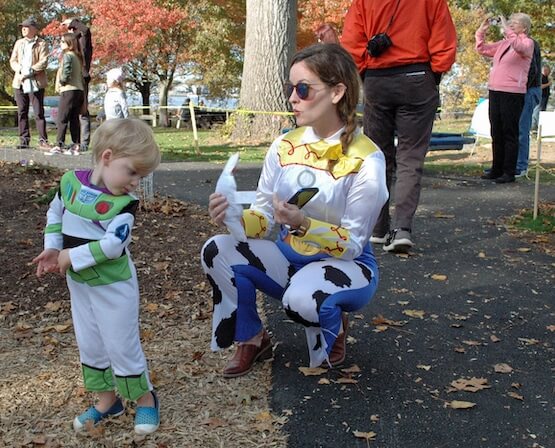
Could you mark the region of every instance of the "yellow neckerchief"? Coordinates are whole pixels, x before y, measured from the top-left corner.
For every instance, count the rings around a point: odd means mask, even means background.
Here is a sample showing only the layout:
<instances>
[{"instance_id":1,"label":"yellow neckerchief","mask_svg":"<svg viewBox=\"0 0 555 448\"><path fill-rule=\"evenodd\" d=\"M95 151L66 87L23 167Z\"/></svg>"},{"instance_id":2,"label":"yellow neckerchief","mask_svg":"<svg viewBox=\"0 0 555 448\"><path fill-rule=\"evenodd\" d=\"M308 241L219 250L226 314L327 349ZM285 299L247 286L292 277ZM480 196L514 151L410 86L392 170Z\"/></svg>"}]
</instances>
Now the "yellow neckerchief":
<instances>
[{"instance_id":1,"label":"yellow neckerchief","mask_svg":"<svg viewBox=\"0 0 555 448\"><path fill-rule=\"evenodd\" d=\"M302 138L307 128L305 127L300 127L286 134L279 145L278 152L281 166L294 165L302 165L329 172L335 179L340 178L349 174L358 172L366 156L378 150L377 146L367 137L361 133L355 136L348 149L347 154L343 154L341 142L329 143L322 139L312 143L302 143ZM330 161L335 162L330 170Z\"/></svg>"}]
</instances>

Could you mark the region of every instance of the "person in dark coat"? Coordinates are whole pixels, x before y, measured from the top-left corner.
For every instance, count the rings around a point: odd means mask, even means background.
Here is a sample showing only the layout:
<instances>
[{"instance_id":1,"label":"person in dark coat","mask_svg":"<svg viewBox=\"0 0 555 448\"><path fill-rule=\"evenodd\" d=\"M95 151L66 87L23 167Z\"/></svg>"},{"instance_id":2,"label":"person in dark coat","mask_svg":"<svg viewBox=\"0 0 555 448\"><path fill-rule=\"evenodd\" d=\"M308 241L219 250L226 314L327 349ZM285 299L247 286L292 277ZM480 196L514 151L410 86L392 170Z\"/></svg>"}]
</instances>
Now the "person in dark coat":
<instances>
[{"instance_id":1,"label":"person in dark coat","mask_svg":"<svg viewBox=\"0 0 555 448\"><path fill-rule=\"evenodd\" d=\"M61 23L71 32L75 33L78 37L84 60L82 71L83 71L84 87L84 98L80 113L81 138L80 147L80 151L86 151L90 142L90 115L88 109L88 88L91 77L90 71L93 52L92 38L90 28L86 25L76 18L68 18Z\"/></svg>"}]
</instances>

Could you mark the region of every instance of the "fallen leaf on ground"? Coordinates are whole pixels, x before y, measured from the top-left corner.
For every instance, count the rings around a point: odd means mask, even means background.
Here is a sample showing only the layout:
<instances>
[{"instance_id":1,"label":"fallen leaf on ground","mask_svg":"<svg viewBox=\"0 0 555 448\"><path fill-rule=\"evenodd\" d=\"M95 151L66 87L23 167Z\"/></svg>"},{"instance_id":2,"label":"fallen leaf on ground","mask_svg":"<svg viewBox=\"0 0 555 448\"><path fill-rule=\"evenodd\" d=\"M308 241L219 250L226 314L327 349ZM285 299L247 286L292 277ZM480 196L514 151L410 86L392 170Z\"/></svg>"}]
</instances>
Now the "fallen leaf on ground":
<instances>
[{"instance_id":1,"label":"fallen leaf on ground","mask_svg":"<svg viewBox=\"0 0 555 448\"><path fill-rule=\"evenodd\" d=\"M55 312L60 310L62 306L62 302L61 301L57 301L55 302L49 302L44 306L46 310L47 310L50 312Z\"/></svg>"},{"instance_id":2,"label":"fallen leaf on ground","mask_svg":"<svg viewBox=\"0 0 555 448\"><path fill-rule=\"evenodd\" d=\"M472 402L453 400L455 401L447 402L446 402L445 406L454 409L468 409L473 407L477 404Z\"/></svg>"},{"instance_id":3,"label":"fallen leaf on ground","mask_svg":"<svg viewBox=\"0 0 555 448\"><path fill-rule=\"evenodd\" d=\"M497 373L511 373L513 370L513 368L507 364L505 363L499 363L494 365L494 371Z\"/></svg>"},{"instance_id":4,"label":"fallen leaf on ground","mask_svg":"<svg viewBox=\"0 0 555 448\"><path fill-rule=\"evenodd\" d=\"M441 274L432 274L431 277L433 280L440 281L446 281L447 279L447 275Z\"/></svg>"},{"instance_id":5,"label":"fallen leaf on ground","mask_svg":"<svg viewBox=\"0 0 555 448\"><path fill-rule=\"evenodd\" d=\"M386 318L382 315L381 314L376 316L372 319L372 324L378 326L384 325L395 326L399 327L403 326L408 322L406 321L396 321Z\"/></svg>"},{"instance_id":6,"label":"fallen leaf on ground","mask_svg":"<svg viewBox=\"0 0 555 448\"><path fill-rule=\"evenodd\" d=\"M340 378L336 381L336 382L340 384L358 384L358 381L352 378L344 377Z\"/></svg>"},{"instance_id":7,"label":"fallen leaf on ground","mask_svg":"<svg viewBox=\"0 0 555 448\"><path fill-rule=\"evenodd\" d=\"M512 392L508 392L507 395L515 399L522 401L524 400L524 398L523 396L511 391Z\"/></svg>"},{"instance_id":8,"label":"fallen leaf on ground","mask_svg":"<svg viewBox=\"0 0 555 448\"><path fill-rule=\"evenodd\" d=\"M430 365L417 365L417 368L422 369L428 371L432 368L431 367Z\"/></svg>"},{"instance_id":9,"label":"fallen leaf on ground","mask_svg":"<svg viewBox=\"0 0 555 448\"><path fill-rule=\"evenodd\" d=\"M425 315L425 312L421 310L417 310L407 309L408 310L403 310L403 314L404 314L410 317L416 318L423 319Z\"/></svg>"},{"instance_id":10,"label":"fallen leaf on ground","mask_svg":"<svg viewBox=\"0 0 555 448\"><path fill-rule=\"evenodd\" d=\"M307 367L299 367L298 370L306 376L318 376L328 372L328 370L323 368L317 367L313 368Z\"/></svg>"},{"instance_id":11,"label":"fallen leaf on ground","mask_svg":"<svg viewBox=\"0 0 555 448\"><path fill-rule=\"evenodd\" d=\"M360 438L365 439L369 441L374 441L376 436L378 434L372 431L369 432L353 431L353 435L357 438Z\"/></svg>"},{"instance_id":12,"label":"fallen leaf on ground","mask_svg":"<svg viewBox=\"0 0 555 448\"><path fill-rule=\"evenodd\" d=\"M492 387L488 385L488 380L485 378L479 378L473 377L469 379L460 378L450 383L451 388L447 389L447 392L455 392L460 391L475 392Z\"/></svg>"},{"instance_id":13,"label":"fallen leaf on ground","mask_svg":"<svg viewBox=\"0 0 555 448\"><path fill-rule=\"evenodd\" d=\"M555 325L548 325L550 326L546 326L546 328L548 331L555 332Z\"/></svg>"},{"instance_id":14,"label":"fallen leaf on ground","mask_svg":"<svg viewBox=\"0 0 555 448\"><path fill-rule=\"evenodd\" d=\"M201 422L202 425L206 425L212 428L223 427L228 426L228 422L220 418L213 417L215 418L209 418Z\"/></svg>"},{"instance_id":15,"label":"fallen leaf on ground","mask_svg":"<svg viewBox=\"0 0 555 448\"><path fill-rule=\"evenodd\" d=\"M326 378L320 378L318 382L318 384L327 385L331 384L330 380Z\"/></svg>"},{"instance_id":16,"label":"fallen leaf on ground","mask_svg":"<svg viewBox=\"0 0 555 448\"><path fill-rule=\"evenodd\" d=\"M463 340L462 343L463 343L470 346L478 346L482 345L482 343L478 341L470 340Z\"/></svg>"},{"instance_id":17,"label":"fallen leaf on ground","mask_svg":"<svg viewBox=\"0 0 555 448\"><path fill-rule=\"evenodd\" d=\"M360 373L361 371L361 370L358 365L355 364L348 368L342 369L341 370L342 372L347 373Z\"/></svg>"}]
</instances>

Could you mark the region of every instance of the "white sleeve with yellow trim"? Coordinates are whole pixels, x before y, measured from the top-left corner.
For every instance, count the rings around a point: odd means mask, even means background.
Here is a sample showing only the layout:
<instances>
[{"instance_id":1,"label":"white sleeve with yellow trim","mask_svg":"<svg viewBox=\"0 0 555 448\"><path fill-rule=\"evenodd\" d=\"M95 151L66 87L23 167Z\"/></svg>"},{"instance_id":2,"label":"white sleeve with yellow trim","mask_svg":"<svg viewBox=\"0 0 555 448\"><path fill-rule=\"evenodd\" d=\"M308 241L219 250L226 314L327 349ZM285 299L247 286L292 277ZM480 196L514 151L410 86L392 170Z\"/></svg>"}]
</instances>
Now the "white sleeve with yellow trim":
<instances>
[{"instance_id":1,"label":"white sleeve with yellow trim","mask_svg":"<svg viewBox=\"0 0 555 448\"><path fill-rule=\"evenodd\" d=\"M361 254L371 235L373 228L388 197L385 174L385 159L382 153L378 151L373 153L366 158L349 189L346 193L347 197L345 212L339 225L318 220L310 217L310 226L303 237L298 237L299 241L316 248L334 257L351 260L356 258Z\"/></svg>"},{"instance_id":2,"label":"white sleeve with yellow trim","mask_svg":"<svg viewBox=\"0 0 555 448\"><path fill-rule=\"evenodd\" d=\"M243 221L247 237L252 238L263 238L269 235L274 224L273 213L273 194L275 190L275 180L278 174L281 170L278 160L277 150L281 141L284 136L280 136L271 145L266 155L259 180L256 193L256 199L249 209L243 211Z\"/></svg>"}]
</instances>

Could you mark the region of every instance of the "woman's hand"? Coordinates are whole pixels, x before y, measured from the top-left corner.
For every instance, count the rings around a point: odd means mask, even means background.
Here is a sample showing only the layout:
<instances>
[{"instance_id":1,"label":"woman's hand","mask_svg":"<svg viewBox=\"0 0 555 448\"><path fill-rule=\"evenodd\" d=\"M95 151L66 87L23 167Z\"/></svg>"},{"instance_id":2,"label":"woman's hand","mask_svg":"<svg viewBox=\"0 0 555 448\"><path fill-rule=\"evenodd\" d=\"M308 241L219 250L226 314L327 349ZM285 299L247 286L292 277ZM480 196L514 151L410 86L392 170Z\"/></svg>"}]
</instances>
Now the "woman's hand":
<instances>
[{"instance_id":1,"label":"woman's hand","mask_svg":"<svg viewBox=\"0 0 555 448\"><path fill-rule=\"evenodd\" d=\"M219 226L223 225L225 217L225 212L229 205L225 196L220 193L212 193L209 197L209 203L208 207L209 215L213 223Z\"/></svg>"},{"instance_id":2,"label":"woman's hand","mask_svg":"<svg viewBox=\"0 0 555 448\"><path fill-rule=\"evenodd\" d=\"M290 204L288 202L279 200L278 196L275 193L273 196L273 201L274 217L277 223L281 224L285 224L290 226L294 229L300 227L305 219L305 215L296 205Z\"/></svg>"},{"instance_id":3,"label":"woman's hand","mask_svg":"<svg viewBox=\"0 0 555 448\"><path fill-rule=\"evenodd\" d=\"M490 15L483 20L478 30L479 32L486 33L490 26L490 19L493 17Z\"/></svg>"},{"instance_id":4,"label":"woman's hand","mask_svg":"<svg viewBox=\"0 0 555 448\"><path fill-rule=\"evenodd\" d=\"M58 257L59 251L55 249L46 249L31 261L33 264L37 264L36 275L39 278L45 274L51 272L58 272Z\"/></svg>"},{"instance_id":5,"label":"woman's hand","mask_svg":"<svg viewBox=\"0 0 555 448\"><path fill-rule=\"evenodd\" d=\"M61 275L65 275L67 270L71 267L71 260L69 254L69 249L65 249L61 251L60 252L58 256L58 264L59 272Z\"/></svg>"}]
</instances>

